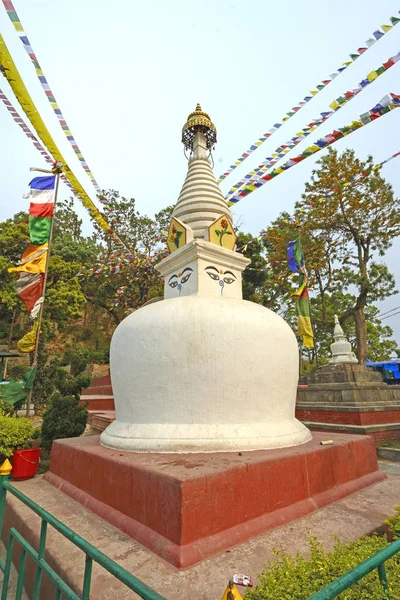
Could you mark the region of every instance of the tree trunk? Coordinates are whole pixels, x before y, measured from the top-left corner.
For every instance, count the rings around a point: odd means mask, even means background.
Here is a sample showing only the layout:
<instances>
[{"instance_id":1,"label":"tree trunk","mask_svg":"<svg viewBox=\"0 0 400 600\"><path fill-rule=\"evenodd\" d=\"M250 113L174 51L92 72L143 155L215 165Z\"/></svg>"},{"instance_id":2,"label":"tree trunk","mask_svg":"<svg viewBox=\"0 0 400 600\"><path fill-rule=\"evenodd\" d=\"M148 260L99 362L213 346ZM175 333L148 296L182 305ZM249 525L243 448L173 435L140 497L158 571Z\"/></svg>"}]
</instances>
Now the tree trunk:
<instances>
[{"instance_id":1,"label":"tree trunk","mask_svg":"<svg viewBox=\"0 0 400 600\"><path fill-rule=\"evenodd\" d=\"M367 356L367 334L365 316L365 305L357 306L353 314L355 323L357 344L358 348L357 353L358 360L360 364L365 364Z\"/></svg>"}]
</instances>

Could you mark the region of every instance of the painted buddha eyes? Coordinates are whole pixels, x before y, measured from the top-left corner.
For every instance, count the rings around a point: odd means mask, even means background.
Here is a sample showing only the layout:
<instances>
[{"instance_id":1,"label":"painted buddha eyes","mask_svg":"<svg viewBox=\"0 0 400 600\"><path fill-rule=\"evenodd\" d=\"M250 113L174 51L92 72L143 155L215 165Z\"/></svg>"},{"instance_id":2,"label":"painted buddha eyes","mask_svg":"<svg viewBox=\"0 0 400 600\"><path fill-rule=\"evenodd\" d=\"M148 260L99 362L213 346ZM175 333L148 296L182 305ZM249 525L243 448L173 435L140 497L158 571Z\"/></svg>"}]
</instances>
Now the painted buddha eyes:
<instances>
[{"instance_id":1,"label":"painted buddha eyes","mask_svg":"<svg viewBox=\"0 0 400 600\"><path fill-rule=\"evenodd\" d=\"M187 266L182 272L177 274L173 274L168 281L168 285L172 288L177 288L180 296L183 285L188 281L192 274L193 269Z\"/></svg>"},{"instance_id":2,"label":"painted buddha eyes","mask_svg":"<svg viewBox=\"0 0 400 600\"><path fill-rule=\"evenodd\" d=\"M211 279L215 281L219 281L219 285L221 288L221 296L223 293L223 289L226 284L231 284L237 279L233 272L220 270L213 266L209 266L205 268L205 272L208 274Z\"/></svg>"}]
</instances>

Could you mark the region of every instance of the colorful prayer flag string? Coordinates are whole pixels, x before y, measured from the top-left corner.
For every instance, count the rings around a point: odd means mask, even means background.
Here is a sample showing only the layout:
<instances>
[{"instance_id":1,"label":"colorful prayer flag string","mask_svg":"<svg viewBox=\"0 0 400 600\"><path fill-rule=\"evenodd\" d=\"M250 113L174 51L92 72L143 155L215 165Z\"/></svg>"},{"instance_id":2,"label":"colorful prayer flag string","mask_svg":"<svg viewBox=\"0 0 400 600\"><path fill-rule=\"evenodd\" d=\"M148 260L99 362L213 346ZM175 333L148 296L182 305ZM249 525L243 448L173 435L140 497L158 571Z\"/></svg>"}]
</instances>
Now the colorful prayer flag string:
<instances>
[{"instance_id":1,"label":"colorful prayer flag string","mask_svg":"<svg viewBox=\"0 0 400 600\"><path fill-rule=\"evenodd\" d=\"M49 103L53 110L59 122L60 126L68 140L82 167L91 181L96 191L100 193L100 188L81 151L72 133L49 85L48 81L43 72L36 55L24 30L24 28L13 5L11 0L2 0L7 13L14 27L17 32L25 50L29 57L35 69L36 74Z\"/></svg>"},{"instance_id":2,"label":"colorful prayer flag string","mask_svg":"<svg viewBox=\"0 0 400 600\"><path fill-rule=\"evenodd\" d=\"M304 106L309 102L333 80L348 68L360 55L365 53L373 45L378 41L400 21L398 17L391 16L390 19L391 25L381 25L382 32L378 29L373 32L373 37L371 37L365 42L366 46L358 48L357 52L350 54L351 60L346 62L335 72L331 74L313 89L295 106L278 122L251 145L249 149L240 156L218 179L218 184L222 181L245 160L286 122L291 118Z\"/></svg>"},{"instance_id":3,"label":"colorful prayer flag string","mask_svg":"<svg viewBox=\"0 0 400 600\"><path fill-rule=\"evenodd\" d=\"M384 165L396 158L400 157L400 150L381 162L373 166L358 174L353 178L342 183L339 183L337 188L318 198L317 202L321 202L327 198L337 193L342 189L357 183L364 178L379 171L382 167ZM311 204L306 208L301 208L295 213L282 220L275 223L268 227L268 231L262 231L260 235L250 239L244 245L237 249L237 251L242 253L246 251L247 247L252 243L259 240L263 237L268 235L268 232L280 227L283 224L291 223L295 224L298 218L298 213L305 212L314 206ZM246 270L260 271L265 271L265 269L254 269L247 266Z\"/></svg>"},{"instance_id":4,"label":"colorful prayer flag string","mask_svg":"<svg viewBox=\"0 0 400 600\"><path fill-rule=\"evenodd\" d=\"M353 122L349 125L338 129L318 140L312 145L307 148L299 155L289 160L281 166L274 169L269 173L258 178L254 183L248 184L227 202L228 206L234 205L243 197L248 195L275 177L299 163L309 156L319 152L324 148L334 143L340 139L363 127L372 121L377 119L392 110L400 106L400 96L392 93L386 95L378 104L369 111L360 115L359 120Z\"/></svg>"},{"instance_id":5,"label":"colorful prayer flag string","mask_svg":"<svg viewBox=\"0 0 400 600\"><path fill-rule=\"evenodd\" d=\"M255 170L251 171L232 187L225 197L229 199L231 195L236 195L239 189L246 184L252 183L257 180L261 173L265 173L297 145L354 98L374 81L400 60L400 52L391 57L377 69L370 72L358 85L354 90L345 92L328 105L332 110L320 113L321 117L315 119L293 137L280 146L258 166Z\"/></svg>"},{"instance_id":6,"label":"colorful prayer flag string","mask_svg":"<svg viewBox=\"0 0 400 600\"><path fill-rule=\"evenodd\" d=\"M79 198L93 219L113 240L116 246L131 254L131 252L120 239L91 200L68 167L49 133L25 87L4 43L3 39L0 34L0 67L3 67L6 78L10 78L9 82L25 113L28 117L34 129L45 146L51 145L53 159L50 155L33 134L7 97L0 89L0 98L15 121L21 128L47 162L53 164L55 161L63 163L66 173L61 173L61 178L75 196ZM36 129L35 125L39 127L40 133Z\"/></svg>"},{"instance_id":7,"label":"colorful prayer flag string","mask_svg":"<svg viewBox=\"0 0 400 600\"><path fill-rule=\"evenodd\" d=\"M25 134L32 142L35 147L40 153L44 158L47 163L53 164L54 161L45 149L40 143L37 138L33 134L12 104L2 90L0 88L0 99L4 104L16 123L22 130Z\"/></svg>"}]
</instances>

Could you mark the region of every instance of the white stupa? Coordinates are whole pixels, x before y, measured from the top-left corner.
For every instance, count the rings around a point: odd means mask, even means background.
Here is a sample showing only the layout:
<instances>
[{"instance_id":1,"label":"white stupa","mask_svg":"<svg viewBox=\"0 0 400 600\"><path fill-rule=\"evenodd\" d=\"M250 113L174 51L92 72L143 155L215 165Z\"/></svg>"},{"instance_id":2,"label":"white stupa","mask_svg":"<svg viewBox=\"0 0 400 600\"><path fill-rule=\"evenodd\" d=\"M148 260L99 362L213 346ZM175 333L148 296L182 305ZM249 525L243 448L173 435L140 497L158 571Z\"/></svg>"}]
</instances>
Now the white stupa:
<instances>
[{"instance_id":1,"label":"white stupa","mask_svg":"<svg viewBox=\"0 0 400 600\"><path fill-rule=\"evenodd\" d=\"M334 333L333 332L334 342L330 346L332 356L329 362L333 364L348 363L358 363L358 360L352 349L351 343L347 339L343 330L341 326L337 314L334 317L335 320Z\"/></svg>"},{"instance_id":2,"label":"white stupa","mask_svg":"<svg viewBox=\"0 0 400 600\"><path fill-rule=\"evenodd\" d=\"M168 235L169 256L158 264L157 268L164 279L164 300L145 306L131 314L118 326L111 343L110 364L117 419L102 433L101 443L107 447L133 451L166 452L205 452L264 449L299 445L311 439L310 431L295 418L295 404L298 379L298 348L294 333L281 317L260 305L242 299L241 273L250 261L235 251L235 235L230 212L210 166L208 155L216 141L216 128L198 105L183 128L183 144L191 153L187 175L174 211Z\"/></svg>"}]
</instances>

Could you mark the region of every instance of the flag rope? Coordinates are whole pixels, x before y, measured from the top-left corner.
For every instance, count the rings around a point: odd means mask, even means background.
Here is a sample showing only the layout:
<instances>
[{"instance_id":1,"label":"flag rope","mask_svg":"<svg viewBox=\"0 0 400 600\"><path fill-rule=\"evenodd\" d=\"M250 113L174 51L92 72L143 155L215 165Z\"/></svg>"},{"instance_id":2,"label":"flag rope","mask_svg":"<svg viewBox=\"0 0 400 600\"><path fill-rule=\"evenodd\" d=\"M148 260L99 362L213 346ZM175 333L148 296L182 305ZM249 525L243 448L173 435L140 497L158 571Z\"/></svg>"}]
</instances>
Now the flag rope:
<instances>
[{"instance_id":1,"label":"flag rope","mask_svg":"<svg viewBox=\"0 0 400 600\"><path fill-rule=\"evenodd\" d=\"M229 190L225 197L227 199L236 194L241 187L256 180L260 173L265 173L296 146L349 102L395 64L400 61L400 52L391 57L378 68L370 72L358 85L354 90L345 92L328 105L332 110L320 113L321 117L314 119L304 128L293 137L280 146L258 166L255 170L251 171L233 186Z\"/></svg>"},{"instance_id":2,"label":"flag rope","mask_svg":"<svg viewBox=\"0 0 400 600\"><path fill-rule=\"evenodd\" d=\"M2 0L5 9L9 18L18 34L23 46L31 61L34 67L36 75L39 81L49 103L57 118L62 130L70 144L80 163L95 188L96 192L101 192L100 188L81 151L75 139L57 102L54 94L50 87L47 79L44 74L41 66L29 40L13 4L11 0Z\"/></svg>"},{"instance_id":3,"label":"flag rope","mask_svg":"<svg viewBox=\"0 0 400 600\"><path fill-rule=\"evenodd\" d=\"M83 205L88 211L91 217L106 234L110 235L117 247L125 250L128 254L132 255L131 250L123 243L119 237L107 222L103 215L96 206L73 173L59 150L40 115L32 99L29 94L2 36L0 35L0 68L3 74L6 78L14 94L42 143L47 149L55 162L61 162L63 165L63 179L75 196L79 198ZM14 119L20 126L22 125L13 114L14 111L9 110ZM28 126L23 129L27 135Z\"/></svg>"},{"instance_id":4,"label":"flag rope","mask_svg":"<svg viewBox=\"0 0 400 600\"><path fill-rule=\"evenodd\" d=\"M357 60L360 56L366 52L400 21L398 17L391 16L390 19L391 25L381 25L382 32L379 28L373 32L373 37L369 38L365 43L366 47L361 47L355 52L350 55L351 60L343 63L343 65L325 79L312 90L295 106L291 110L286 113L284 117L265 133L252 144L249 149L245 152L222 174L218 177L218 184L222 181L254 152L260 146L270 137L286 122L291 118L304 106L309 102L321 91L338 76Z\"/></svg>"},{"instance_id":5,"label":"flag rope","mask_svg":"<svg viewBox=\"0 0 400 600\"><path fill-rule=\"evenodd\" d=\"M357 183L364 178L379 170L384 165L396 158L400 157L400 151L398 151L381 162L358 174L353 178L344 182L345 183L338 184L338 187L317 199L317 202L321 202L327 198L339 192L343 188L347 187L355 183ZM314 203L310 204L305 208L301 208L293 214L270 226L267 231L263 231L260 235L250 239L244 245L237 249L238 252L245 252L248 246L252 243L259 240L263 237L268 235L268 232L280 227L283 224L290 223L292 219L294 220L293 225L298 218L298 213L305 212L313 207ZM257 269L246 267L246 270L251 270L260 272L266 269Z\"/></svg>"},{"instance_id":6,"label":"flag rope","mask_svg":"<svg viewBox=\"0 0 400 600\"><path fill-rule=\"evenodd\" d=\"M227 201L228 206L234 205L243 197L247 196L255 190L260 188L267 182L299 163L308 157L313 155L342 138L365 126L369 123L400 106L400 96L392 93L386 95L378 104L369 111L359 116L359 120L354 121L349 125L338 129L318 140L313 145L308 147L299 155L289 160L281 166L274 169L269 173L258 178L254 183L248 184L234 196Z\"/></svg>"}]
</instances>

